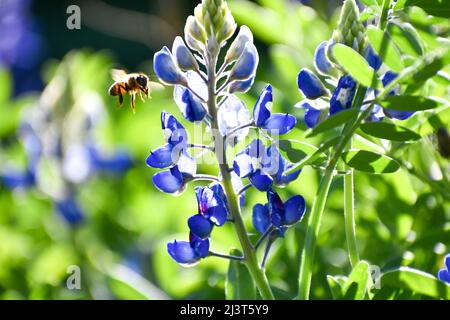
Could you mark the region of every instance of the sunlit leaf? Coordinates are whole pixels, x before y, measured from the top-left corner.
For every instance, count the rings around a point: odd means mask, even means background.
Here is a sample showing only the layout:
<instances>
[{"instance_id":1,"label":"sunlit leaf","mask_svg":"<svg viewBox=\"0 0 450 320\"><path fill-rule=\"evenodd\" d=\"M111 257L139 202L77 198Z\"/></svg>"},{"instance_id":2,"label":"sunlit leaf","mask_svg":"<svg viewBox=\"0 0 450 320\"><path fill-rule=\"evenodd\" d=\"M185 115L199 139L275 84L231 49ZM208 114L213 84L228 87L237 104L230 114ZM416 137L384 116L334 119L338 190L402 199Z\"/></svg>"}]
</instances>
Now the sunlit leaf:
<instances>
[{"instance_id":1,"label":"sunlit leaf","mask_svg":"<svg viewBox=\"0 0 450 320\"><path fill-rule=\"evenodd\" d=\"M369 66L368 62L357 52L351 48L345 45L339 43L332 46L333 55L336 60L340 66L346 70L355 80L364 86L369 87L376 88L380 87L375 70Z\"/></svg>"},{"instance_id":2,"label":"sunlit leaf","mask_svg":"<svg viewBox=\"0 0 450 320\"><path fill-rule=\"evenodd\" d=\"M419 270L407 267L400 267L400 268L384 273L381 277L381 287L387 286L395 288L401 288L410 290L414 292L438 299L450 300L450 286L440 281L434 276Z\"/></svg>"},{"instance_id":3,"label":"sunlit leaf","mask_svg":"<svg viewBox=\"0 0 450 320\"><path fill-rule=\"evenodd\" d=\"M378 174L385 173L392 173L397 171L401 166L394 160L388 156L365 150L352 149L344 153L342 157L343 161L348 165L353 168L357 170L365 172Z\"/></svg>"},{"instance_id":4,"label":"sunlit leaf","mask_svg":"<svg viewBox=\"0 0 450 320\"><path fill-rule=\"evenodd\" d=\"M404 68L399 51L394 45L388 34L385 33L381 30L373 26L369 26L366 31L369 41L372 47L378 54L384 63L393 71L398 73Z\"/></svg>"},{"instance_id":5,"label":"sunlit leaf","mask_svg":"<svg viewBox=\"0 0 450 320\"><path fill-rule=\"evenodd\" d=\"M364 261L360 261L353 269L344 288L345 296L344 294L344 299L355 300L363 300L371 282L371 279L369 271L369 264Z\"/></svg>"},{"instance_id":6,"label":"sunlit leaf","mask_svg":"<svg viewBox=\"0 0 450 320\"><path fill-rule=\"evenodd\" d=\"M418 140L422 137L420 135L402 126L396 125L391 123L381 122L369 122L367 123L363 123L360 127L363 132L370 135L378 138L396 141L403 141Z\"/></svg>"},{"instance_id":7,"label":"sunlit leaf","mask_svg":"<svg viewBox=\"0 0 450 320\"><path fill-rule=\"evenodd\" d=\"M357 116L360 110L356 109L348 109L337 113L329 117L312 129L310 133L305 136L310 137L315 136L320 133L322 133L340 126L350 121L353 121Z\"/></svg>"},{"instance_id":8,"label":"sunlit leaf","mask_svg":"<svg viewBox=\"0 0 450 320\"><path fill-rule=\"evenodd\" d=\"M405 4L405 6L417 6L421 8L427 12L428 13L432 15L440 17L449 18L450 16L450 8L449 4L447 0L407 0Z\"/></svg>"},{"instance_id":9,"label":"sunlit leaf","mask_svg":"<svg viewBox=\"0 0 450 320\"><path fill-rule=\"evenodd\" d=\"M378 103L385 108L401 111L421 111L435 108L439 105L437 101L427 98L420 96L414 96L405 95L401 96L388 96L383 100Z\"/></svg>"},{"instance_id":10,"label":"sunlit leaf","mask_svg":"<svg viewBox=\"0 0 450 320\"><path fill-rule=\"evenodd\" d=\"M421 43L419 36L412 26L408 24L401 25L397 23L389 23L387 28L390 35L393 41L401 51L412 56L419 56L423 54L423 46Z\"/></svg>"}]
</instances>

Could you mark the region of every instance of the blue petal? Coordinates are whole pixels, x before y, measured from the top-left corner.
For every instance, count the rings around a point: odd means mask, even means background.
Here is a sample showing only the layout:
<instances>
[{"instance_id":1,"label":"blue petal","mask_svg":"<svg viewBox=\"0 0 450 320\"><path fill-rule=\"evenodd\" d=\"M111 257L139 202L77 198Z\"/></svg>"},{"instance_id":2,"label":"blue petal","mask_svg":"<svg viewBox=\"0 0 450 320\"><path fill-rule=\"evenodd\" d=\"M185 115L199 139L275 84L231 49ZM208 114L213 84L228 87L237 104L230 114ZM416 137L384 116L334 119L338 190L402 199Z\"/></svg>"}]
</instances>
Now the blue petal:
<instances>
[{"instance_id":1,"label":"blue petal","mask_svg":"<svg viewBox=\"0 0 450 320\"><path fill-rule=\"evenodd\" d=\"M249 178L249 179L253 186L259 190L260 191L266 191L270 189L273 183L273 178L261 171L261 169L257 169Z\"/></svg>"},{"instance_id":2,"label":"blue petal","mask_svg":"<svg viewBox=\"0 0 450 320\"><path fill-rule=\"evenodd\" d=\"M92 162L96 170L105 171L113 173L121 173L126 171L133 166L133 160L127 152L123 151L119 151L109 157L104 157L98 153L98 151L94 148L89 148Z\"/></svg>"},{"instance_id":3,"label":"blue petal","mask_svg":"<svg viewBox=\"0 0 450 320\"><path fill-rule=\"evenodd\" d=\"M253 224L256 230L261 234L262 234L269 228L271 224L269 212L267 205L257 204L253 207L253 213L252 218Z\"/></svg>"},{"instance_id":4,"label":"blue petal","mask_svg":"<svg viewBox=\"0 0 450 320\"><path fill-rule=\"evenodd\" d=\"M185 148L188 139L187 137L187 133L183 125L179 122L178 122L174 116L166 112L161 112L161 120L162 128L164 132L167 136L166 137L166 141L173 146L177 145L180 149Z\"/></svg>"},{"instance_id":5,"label":"blue petal","mask_svg":"<svg viewBox=\"0 0 450 320\"><path fill-rule=\"evenodd\" d=\"M228 90L230 94L237 93L237 92L244 93L248 91L253 85L255 78L256 77L252 77L247 80L239 81L233 81L230 85Z\"/></svg>"},{"instance_id":6,"label":"blue petal","mask_svg":"<svg viewBox=\"0 0 450 320\"><path fill-rule=\"evenodd\" d=\"M235 172L239 177L244 178L248 177L253 171L252 158L244 150L236 155L236 156L233 163L233 168Z\"/></svg>"},{"instance_id":7,"label":"blue petal","mask_svg":"<svg viewBox=\"0 0 450 320\"><path fill-rule=\"evenodd\" d=\"M183 152L180 156L177 163L177 166L179 170L183 175L185 177L191 177L195 175L197 170L197 164L194 158L191 157L187 152Z\"/></svg>"},{"instance_id":8,"label":"blue petal","mask_svg":"<svg viewBox=\"0 0 450 320\"><path fill-rule=\"evenodd\" d=\"M387 117L400 120L404 120L412 116L415 113L412 111L399 111L385 108L384 112ZM391 82L397 77L397 74L390 71L387 71L382 78L382 83L384 87L388 85ZM396 89L393 89L389 94L389 95L393 95L397 94Z\"/></svg>"},{"instance_id":9,"label":"blue petal","mask_svg":"<svg viewBox=\"0 0 450 320\"><path fill-rule=\"evenodd\" d=\"M187 47L181 37L177 36L174 41L172 48L173 55L177 64L181 69L186 71L189 70L198 70L198 64L191 52Z\"/></svg>"},{"instance_id":10,"label":"blue petal","mask_svg":"<svg viewBox=\"0 0 450 320\"><path fill-rule=\"evenodd\" d=\"M284 186L297 179L300 173L301 173L301 169L300 169L288 174L284 174L284 171L283 173L276 183L279 186ZM294 165L290 164L285 166L285 171L289 170Z\"/></svg>"},{"instance_id":11,"label":"blue petal","mask_svg":"<svg viewBox=\"0 0 450 320\"><path fill-rule=\"evenodd\" d=\"M284 203L276 192L272 190L268 190L267 194L268 202L268 206L269 212L271 215L271 220L273 224L277 227L281 227L285 225L285 212Z\"/></svg>"},{"instance_id":12,"label":"blue petal","mask_svg":"<svg viewBox=\"0 0 450 320\"><path fill-rule=\"evenodd\" d=\"M190 244L193 249L198 257L201 258L205 258L209 253L209 248L210 246L209 239L201 239L193 234L191 232L190 235Z\"/></svg>"},{"instance_id":13,"label":"blue petal","mask_svg":"<svg viewBox=\"0 0 450 320\"><path fill-rule=\"evenodd\" d=\"M271 115L271 107L273 99L272 92L272 88L269 83L262 91L259 96L255 104L253 111L253 116L256 126L261 127Z\"/></svg>"},{"instance_id":14,"label":"blue petal","mask_svg":"<svg viewBox=\"0 0 450 320\"><path fill-rule=\"evenodd\" d=\"M6 174L0 176L0 181L5 187L10 189L21 188L28 188L34 186L35 182L35 176L34 172L28 170L24 172L19 172L13 173L13 172Z\"/></svg>"},{"instance_id":15,"label":"blue petal","mask_svg":"<svg viewBox=\"0 0 450 320\"><path fill-rule=\"evenodd\" d=\"M305 108L304 118L305 124L306 124L308 128L312 128L316 126L319 120L321 114L321 110L314 108L311 104L307 102L303 102L301 107Z\"/></svg>"},{"instance_id":16,"label":"blue petal","mask_svg":"<svg viewBox=\"0 0 450 320\"><path fill-rule=\"evenodd\" d=\"M167 250L169 254L176 262L181 264L188 265L196 263L200 258L195 251L191 246L190 242L182 241L178 242L176 241L167 244Z\"/></svg>"},{"instance_id":17,"label":"blue petal","mask_svg":"<svg viewBox=\"0 0 450 320\"><path fill-rule=\"evenodd\" d=\"M437 276L439 280L447 283L450 284L450 273L449 271L445 269L440 269L438 273L438 276Z\"/></svg>"},{"instance_id":18,"label":"blue petal","mask_svg":"<svg viewBox=\"0 0 450 320\"><path fill-rule=\"evenodd\" d=\"M191 122L200 121L205 117L206 111L201 101L195 96L193 94L190 90L181 86L175 86L174 93L174 99L181 112L186 119Z\"/></svg>"},{"instance_id":19,"label":"blue petal","mask_svg":"<svg viewBox=\"0 0 450 320\"><path fill-rule=\"evenodd\" d=\"M60 215L66 220L69 224L74 225L81 223L84 219L84 215L78 205L73 198L68 198L66 199L55 203L55 206Z\"/></svg>"},{"instance_id":20,"label":"blue petal","mask_svg":"<svg viewBox=\"0 0 450 320\"><path fill-rule=\"evenodd\" d=\"M372 47L369 45L366 50L365 55L365 57L368 63L373 69L377 71L381 66L382 65L382 61L380 57L376 54Z\"/></svg>"},{"instance_id":21,"label":"blue petal","mask_svg":"<svg viewBox=\"0 0 450 320\"><path fill-rule=\"evenodd\" d=\"M338 112L351 107L353 99L355 94L356 88L356 82L349 76L344 76L339 79L338 84L330 100L330 116Z\"/></svg>"},{"instance_id":22,"label":"blue petal","mask_svg":"<svg viewBox=\"0 0 450 320\"><path fill-rule=\"evenodd\" d=\"M259 56L256 48L253 43L247 42L242 53L233 67L230 72L229 79L233 81L236 80L246 80L254 76L259 62Z\"/></svg>"},{"instance_id":23,"label":"blue petal","mask_svg":"<svg viewBox=\"0 0 450 320\"><path fill-rule=\"evenodd\" d=\"M235 96L231 94L226 100L219 110L217 116L218 123L220 132L222 136L228 135L230 131L245 124L250 123L251 119L250 113L244 102ZM240 140L241 139L246 136L249 130L247 127L238 131L230 137L230 135L227 140L236 138Z\"/></svg>"},{"instance_id":24,"label":"blue petal","mask_svg":"<svg viewBox=\"0 0 450 320\"><path fill-rule=\"evenodd\" d=\"M324 95L326 91L321 81L313 72L306 68L303 68L298 75L297 80L298 88L303 94L305 96L310 99L316 99Z\"/></svg>"},{"instance_id":25,"label":"blue petal","mask_svg":"<svg viewBox=\"0 0 450 320\"><path fill-rule=\"evenodd\" d=\"M265 122L262 127L266 130L272 135L282 135L288 132L293 129L293 128L296 124L296 118L293 116L289 114L272 114Z\"/></svg>"},{"instance_id":26,"label":"blue petal","mask_svg":"<svg viewBox=\"0 0 450 320\"><path fill-rule=\"evenodd\" d=\"M167 168L173 166L178 160L180 154L176 152L177 150L170 144L166 144L156 149L150 153L146 160L146 164L151 167L156 168Z\"/></svg>"},{"instance_id":27,"label":"blue petal","mask_svg":"<svg viewBox=\"0 0 450 320\"><path fill-rule=\"evenodd\" d=\"M317 70L321 73L325 75L328 75L333 67L326 54L328 43L327 41L322 41L316 49L314 57L314 64Z\"/></svg>"},{"instance_id":28,"label":"blue petal","mask_svg":"<svg viewBox=\"0 0 450 320\"><path fill-rule=\"evenodd\" d=\"M188 225L192 233L202 239L204 239L210 236L213 226L213 224L205 217L201 214L197 214L193 216L191 216L188 220Z\"/></svg>"},{"instance_id":29,"label":"blue petal","mask_svg":"<svg viewBox=\"0 0 450 320\"><path fill-rule=\"evenodd\" d=\"M228 216L227 210L225 206L225 204L222 204L217 206L211 207L207 210L207 215L210 221L216 225L221 226L225 224L227 220Z\"/></svg>"},{"instance_id":30,"label":"blue petal","mask_svg":"<svg viewBox=\"0 0 450 320\"><path fill-rule=\"evenodd\" d=\"M306 209L306 205L305 201L303 197L299 195L296 195L287 200L284 204L285 213L284 220L284 225L291 225L300 221L304 214Z\"/></svg>"},{"instance_id":31,"label":"blue petal","mask_svg":"<svg viewBox=\"0 0 450 320\"><path fill-rule=\"evenodd\" d=\"M154 54L154 71L157 77L163 82L167 84L179 84L186 85L187 81L185 77L180 70L176 64L171 53L167 47L164 47L163 49Z\"/></svg>"},{"instance_id":32,"label":"blue petal","mask_svg":"<svg viewBox=\"0 0 450 320\"><path fill-rule=\"evenodd\" d=\"M156 188L161 191L167 193L173 194L174 193L178 193L182 191L184 187L184 181L182 173L179 171L177 165L169 170L164 171L156 173L153 177L152 181Z\"/></svg>"}]
</instances>

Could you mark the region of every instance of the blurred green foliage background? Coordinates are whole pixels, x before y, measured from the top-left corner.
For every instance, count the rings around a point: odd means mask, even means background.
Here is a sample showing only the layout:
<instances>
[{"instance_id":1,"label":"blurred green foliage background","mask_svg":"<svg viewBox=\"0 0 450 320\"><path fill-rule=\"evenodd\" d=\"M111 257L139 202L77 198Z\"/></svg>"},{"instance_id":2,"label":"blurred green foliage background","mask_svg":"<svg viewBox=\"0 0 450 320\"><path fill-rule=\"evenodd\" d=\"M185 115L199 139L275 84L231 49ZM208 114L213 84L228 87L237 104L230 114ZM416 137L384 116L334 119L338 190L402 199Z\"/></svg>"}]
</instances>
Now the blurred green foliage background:
<instances>
[{"instance_id":1,"label":"blurred green foliage background","mask_svg":"<svg viewBox=\"0 0 450 320\"><path fill-rule=\"evenodd\" d=\"M75 198L86 216L81 223L72 226L56 211L47 184L32 188L11 190L0 184L0 299L109 299L160 298L224 299L224 282L228 264L217 258L209 258L192 268L179 267L166 253L166 242L186 237L186 219L198 210L192 184L177 198L158 192L150 180L155 171L144 164L149 151L165 142L159 124L162 109L182 118L173 100L171 87L155 93L144 103L138 101L136 116L128 109L129 99L120 110L116 100L106 94L111 81L109 73L110 68L124 66L130 70L151 73L152 54L163 45L171 46L174 35L182 34L185 18L193 11L196 1L171 0L167 1L80 1L83 29L70 31L65 26L67 1L34 1L26 14L35 21L32 29L40 38L39 63L34 67L40 75L42 90L17 93L16 86L25 75L14 74L14 67L4 65L0 70L0 170L23 169L28 159L18 131L22 123L34 109L42 108L45 93L54 90L65 98L55 107L67 130L75 123L69 116L73 110L89 110L92 104L99 104L104 116L92 129L95 142L105 150L125 149L132 157L134 166L124 173L112 175L99 173L73 186ZM415 125L425 138L405 148L399 156L413 165L416 170L413 174L404 168L395 174L380 176L356 173L357 238L361 257L384 270L392 266L407 265L435 274L442 265L442 256L450 250L450 215L448 161L438 154L432 126L415 124L413 118L404 125ZM254 33L261 60L255 85L249 93L241 97L251 109L260 89L270 80L275 89L275 109L297 115L298 127L288 136L303 140L302 111L293 107L301 98L295 83L297 72L304 66L311 68L315 48L320 42L329 38L336 24L339 1L309 1L312 6L304 5L300 1L260 0L256 2L233 0L228 3L238 23L248 25ZM335 179L324 216L313 280L313 298L331 298L325 275L347 275L351 269L347 257L343 223L342 180ZM266 268L277 298L291 298L296 292L300 250L304 240L305 226L301 223L287 233L284 241L277 241ZM303 170L299 179L279 192L284 199L294 194L303 194L310 209L321 173L308 167ZM215 231L211 248L224 253L240 245L232 228L228 226ZM69 265L81 266L82 290L69 290L66 286ZM250 217L252 204L264 201L264 194L250 191L243 214L249 230L254 231ZM439 121L449 128L450 118L448 112L440 115ZM48 88L62 76L66 85ZM215 173L214 168L203 166L199 169L206 173ZM304 141L319 145L320 137ZM40 168L50 181L57 178Z\"/></svg>"}]
</instances>

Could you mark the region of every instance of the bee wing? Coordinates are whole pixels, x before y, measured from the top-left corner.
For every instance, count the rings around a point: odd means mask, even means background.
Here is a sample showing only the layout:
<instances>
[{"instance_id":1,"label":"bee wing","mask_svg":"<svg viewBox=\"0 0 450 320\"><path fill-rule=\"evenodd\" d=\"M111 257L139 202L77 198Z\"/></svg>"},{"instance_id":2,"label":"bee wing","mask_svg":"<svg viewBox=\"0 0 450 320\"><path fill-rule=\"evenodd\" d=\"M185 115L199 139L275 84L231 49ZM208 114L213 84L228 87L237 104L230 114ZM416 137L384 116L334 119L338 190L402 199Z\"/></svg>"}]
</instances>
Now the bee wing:
<instances>
[{"instance_id":1,"label":"bee wing","mask_svg":"<svg viewBox=\"0 0 450 320\"><path fill-rule=\"evenodd\" d=\"M121 82L122 81L126 78L127 74L124 70L120 69L111 69L110 73L113 80L117 82Z\"/></svg>"},{"instance_id":2,"label":"bee wing","mask_svg":"<svg viewBox=\"0 0 450 320\"><path fill-rule=\"evenodd\" d=\"M153 90L160 91L164 89L164 86L160 83L152 81L149 81L149 86L151 90Z\"/></svg>"}]
</instances>

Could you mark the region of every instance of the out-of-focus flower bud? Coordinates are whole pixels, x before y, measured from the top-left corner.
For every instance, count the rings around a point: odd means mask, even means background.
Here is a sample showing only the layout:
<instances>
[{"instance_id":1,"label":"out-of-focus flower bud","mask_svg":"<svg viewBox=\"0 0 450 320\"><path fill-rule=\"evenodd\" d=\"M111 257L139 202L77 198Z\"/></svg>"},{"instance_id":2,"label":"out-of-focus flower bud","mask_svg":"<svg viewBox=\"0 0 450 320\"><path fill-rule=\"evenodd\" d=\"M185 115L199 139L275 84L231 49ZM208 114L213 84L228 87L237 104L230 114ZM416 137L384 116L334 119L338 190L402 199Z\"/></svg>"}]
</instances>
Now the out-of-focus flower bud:
<instances>
[{"instance_id":1,"label":"out-of-focus flower bud","mask_svg":"<svg viewBox=\"0 0 450 320\"><path fill-rule=\"evenodd\" d=\"M252 33L248 27L244 25L242 25L239 32L235 39L232 43L228 51L227 52L225 59L225 63L230 63L238 59L242 53L245 47L245 46L248 42L253 43L253 37Z\"/></svg>"},{"instance_id":2,"label":"out-of-focus flower bud","mask_svg":"<svg viewBox=\"0 0 450 320\"><path fill-rule=\"evenodd\" d=\"M173 55L178 66L184 71L192 70L197 71L199 67L197 62L190 50L187 48L184 42L180 36L176 37L173 44L172 51Z\"/></svg>"},{"instance_id":3,"label":"out-of-focus flower bud","mask_svg":"<svg viewBox=\"0 0 450 320\"><path fill-rule=\"evenodd\" d=\"M331 62L328 58L326 54L328 43L327 41L323 41L323 42L319 44L315 51L314 60L314 64L318 72L324 75L329 75L332 70L333 66Z\"/></svg>"},{"instance_id":4,"label":"out-of-focus flower bud","mask_svg":"<svg viewBox=\"0 0 450 320\"><path fill-rule=\"evenodd\" d=\"M246 80L254 76L259 62L259 56L256 48L253 43L247 42L239 58L236 63L233 67L230 72L229 81L239 80Z\"/></svg>"},{"instance_id":5,"label":"out-of-focus flower bud","mask_svg":"<svg viewBox=\"0 0 450 320\"><path fill-rule=\"evenodd\" d=\"M166 46L154 55L154 71L157 77L164 83L173 85L178 84L186 86L188 81L180 69L176 64L171 53Z\"/></svg>"}]
</instances>

